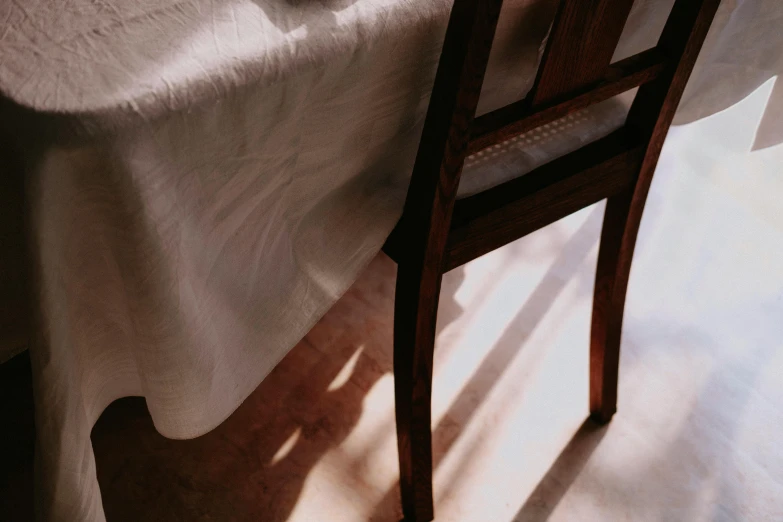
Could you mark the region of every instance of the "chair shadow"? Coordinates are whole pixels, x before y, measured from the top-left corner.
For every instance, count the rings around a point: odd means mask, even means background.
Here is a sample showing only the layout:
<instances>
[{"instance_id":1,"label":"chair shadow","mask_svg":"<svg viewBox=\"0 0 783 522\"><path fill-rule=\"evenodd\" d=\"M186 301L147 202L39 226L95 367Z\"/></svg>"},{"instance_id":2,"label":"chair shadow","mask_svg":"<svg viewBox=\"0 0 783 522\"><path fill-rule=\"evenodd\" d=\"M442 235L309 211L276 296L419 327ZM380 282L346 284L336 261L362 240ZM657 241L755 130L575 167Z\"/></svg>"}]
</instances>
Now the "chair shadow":
<instances>
[{"instance_id":1,"label":"chair shadow","mask_svg":"<svg viewBox=\"0 0 783 522\"><path fill-rule=\"evenodd\" d=\"M603 207L593 209L581 227L562 245L558 247L560 253L526 302L515 315L501 337L486 356L469 381L463 386L463 390L453 402L433 430L433 468L436 469L460 437L465 426L469 424L483 403L489 396L502 375L510 366L539 322L543 319L559 295L597 241L602 221ZM401 514L399 506L399 484L390 489L376 506L370 520L392 520L389 514L396 513L396 520ZM445 489L451 489L463 474L455 472L453 481ZM463 457L463 466L472 455L468 454ZM487 376L499 371L499 375Z\"/></svg>"},{"instance_id":2,"label":"chair shadow","mask_svg":"<svg viewBox=\"0 0 783 522\"><path fill-rule=\"evenodd\" d=\"M577 431L564 449L512 520L516 522L537 522L547 520L580 473L591 456L604 437L608 428L587 419Z\"/></svg>"},{"instance_id":3,"label":"chair shadow","mask_svg":"<svg viewBox=\"0 0 783 522\"><path fill-rule=\"evenodd\" d=\"M747 481L736 461L742 450L743 417L751 410L757 385L763 370L773 361L777 346L760 343L727 360L716 358L717 364L702 383L674 436L661 446L658 458L622 476L623 485L604 477L603 487L608 490L622 490L628 483L637 485L635 490L645 493L636 497L634 508L640 519L669 520L694 520L704 513L703 499L708 488L716 487L715 496L721 500L709 506L710 520L742 519L749 513L742 492ZM710 352L714 341L709 334L691 326L678 330L678 325L663 322L654 324L653 328L660 333L675 332L680 341L687 340L692 352ZM694 482L689 488L679 488L682 494L672 496L669 485L682 479L669 469L670 482L650 480L655 472L654 463L677 462L681 467L688 468L688 478ZM673 351L667 345L668 337L664 335L648 337L647 341L659 354ZM621 374L628 376L640 371L638 358L621 368ZM708 469L718 481L697 480L699 468ZM776 304L769 302L764 305L771 308ZM660 502L669 496L669 502Z\"/></svg>"}]
</instances>

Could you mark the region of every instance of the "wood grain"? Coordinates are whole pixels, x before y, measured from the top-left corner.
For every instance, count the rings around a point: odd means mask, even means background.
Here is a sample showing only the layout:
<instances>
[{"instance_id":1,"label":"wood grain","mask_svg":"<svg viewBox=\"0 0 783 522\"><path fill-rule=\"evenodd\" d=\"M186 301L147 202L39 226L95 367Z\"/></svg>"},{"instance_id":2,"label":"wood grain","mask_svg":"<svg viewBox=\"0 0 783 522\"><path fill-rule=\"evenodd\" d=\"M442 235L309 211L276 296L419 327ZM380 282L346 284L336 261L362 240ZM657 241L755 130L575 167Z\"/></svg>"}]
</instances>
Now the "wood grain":
<instances>
[{"instance_id":1,"label":"wood grain","mask_svg":"<svg viewBox=\"0 0 783 522\"><path fill-rule=\"evenodd\" d=\"M595 143L560 158L529 173L476 195L457 201L451 232L448 239L444 271L448 271L596 202L620 192L634 183L641 163L643 148L629 139L627 133L620 130Z\"/></svg>"},{"instance_id":2,"label":"wood grain","mask_svg":"<svg viewBox=\"0 0 783 522\"><path fill-rule=\"evenodd\" d=\"M630 10L633 0L561 0L532 91L528 98L475 119L475 113L501 6L501 1L455 0L402 218L383 248L399 263L395 299L394 362L397 430L403 512L407 521L428 521L433 518L432 483L431 416L432 367L438 300L443 273L595 202L608 197L597 275L591 337L591 415L603 423L610 419L616 408L617 374L623 308L634 244L646 197L665 136L719 0L677 0L657 47L610 66L610 62ZM641 86L625 125L615 133L553 161L524 176L457 202L457 192L465 156L636 87Z\"/></svg>"},{"instance_id":3,"label":"wood grain","mask_svg":"<svg viewBox=\"0 0 783 522\"><path fill-rule=\"evenodd\" d=\"M456 0L451 13L431 98L404 208L405 219L413 225L406 240L406 253L399 263L395 302L394 361L396 413L402 504L405 519L418 522L432 520L434 513L432 494L431 409L431 387L436 318L443 268L443 257L456 195L467 149L470 127L473 122L501 6L501 0Z\"/></svg>"},{"instance_id":4,"label":"wood grain","mask_svg":"<svg viewBox=\"0 0 783 522\"><path fill-rule=\"evenodd\" d=\"M603 79L609 65L631 9L634 0L562 0L554 20L531 96L533 106L548 104Z\"/></svg>"},{"instance_id":5,"label":"wood grain","mask_svg":"<svg viewBox=\"0 0 783 522\"><path fill-rule=\"evenodd\" d=\"M583 93L557 103L533 107L531 95L520 101L475 118L467 153L473 154L501 142L544 125L639 86L657 79L666 68L666 57L657 48L653 48L618 62L608 67L603 80Z\"/></svg>"},{"instance_id":6,"label":"wood grain","mask_svg":"<svg viewBox=\"0 0 783 522\"><path fill-rule=\"evenodd\" d=\"M665 139L687 82L721 0L678 0L674 6L657 47L673 60L669 70L657 80L641 87L631 108L627 122L645 140L646 146L638 178L633 189L608 199L604 221L597 269L591 330L590 410L593 418L601 422L608 422L616 410L619 357L624 306L634 249L646 199Z\"/></svg>"}]
</instances>

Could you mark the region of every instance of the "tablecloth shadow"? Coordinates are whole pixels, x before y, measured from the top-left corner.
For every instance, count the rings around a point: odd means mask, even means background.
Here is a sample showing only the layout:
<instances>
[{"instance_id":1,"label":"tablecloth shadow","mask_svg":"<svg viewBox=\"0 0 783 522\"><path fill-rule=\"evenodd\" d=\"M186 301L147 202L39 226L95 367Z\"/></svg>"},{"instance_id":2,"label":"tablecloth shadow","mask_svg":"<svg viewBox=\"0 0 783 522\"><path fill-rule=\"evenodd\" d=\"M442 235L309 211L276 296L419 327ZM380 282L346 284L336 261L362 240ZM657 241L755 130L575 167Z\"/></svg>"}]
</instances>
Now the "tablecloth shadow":
<instances>
[{"instance_id":1,"label":"tablecloth shadow","mask_svg":"<svg viewBox=\"0 0 783 522\"><path fill-rule=\"evenodd\" d=\"M305 343L299 345L239 408L229 419L212 431L196 439L183 441L169 440L157 434L142 399L123 399L111 405L99 419L92 436L105 511L109 521L227 520L286 521L297 502L305 481L313 466L330 450L338 446L356 424L361 413L364 390L354 384L358 378L371 383L381 374L366 357L356 359L352 380L330 391L330 385L351 358L351 346L325 355ZM309 369L299 374L304 364ZM293 381L286 386L287 377Z\"/></svg>"},{"instance_id":2,"label":"tablecloth shadow","mask_svg":"<svg viewBox=\"0 0 783 522\"><path fill-rule=\"evenodd\" d=\"M0 418L2 422L0 430L3 442L0 446L0 520L17 521L33 520L32 490L33 486L33 463L35 435L32 387L30 360L26 351L0 365Z\"/></svg>"},{"instance_id":3,"label":"tablecloth shadow","mask_svg":"<svg viewBox=\"0 0 783 522\"><path fill-rule=\"evenodd\" d=\"M167 439L156 432L142 398L127 398L116 401L103 412L91 435L106 516L112 522L144 520L149 521L191 520L282 521L288 520L314 467L329 453L336 450L355 427L363 411L363 400L380 378L392 372L392 339L393 295L396 269L392 261L382 255L371 264L368 271L316 327L295 347L228 420L209 433L192 440L180 441ZM506 367L524 344L525 333L541 319L568 280L568 270L575 270L597 241L597 232L601 216L600 207L565 245L559 245L563 251L513 323L488 356L486 363ZM458 416L447 414L435 431L436 465L444 458L479 406L467 407L461 395L452 405L463 412ZM438 329L441 333L465 311L454 297L465 275L459 268L446 278L442 289ZM377 506L371 520L395 520L400 517L399 494L396 484ZM480 378L467 384L473 400L484 401L491 391L491 382ZM339 477L345 489L360 488L347 473ZM32 491L21 496L32 498Z\"/></svg>"},{"instance_id":4,"label":"tablecloth shadow","mask_svg":"<svg viewBox=\"0 0 783 522\"><path fill-rule=\"evenodd\" d=\"M225 423L199 438L184 441L168 440L156 432L142 398L120 399L107 408L91 434L104 506L108 521L123 521L218 520L283 522L290 517L311 471L329 452L335 451L356 426L363 412L364 398L382 376L392 373L392 337L393 295L396 267L385 255L371 263L369 277L365 274L317 326L295 347ZM442 327L459 316L461 309L452 299L460 280L458 271L444 287ZM360 489L362 485L346 483L341 488Z\"/></svg>"},{"instance_id":5,"label":"tablecloth shadow","mask_svg":"<svg viewBox=\"0 0 783 522\"><path fill-rule=\"evenodd\" d=\"M93 443L107 520L203 520L212 519L286 521L293 512L310 472L325 455L338 448L360 420L365 395L381 377L391 373L394 264L384 256L373 261L368 271L330 312L279 365L227 421L208 434L190 441L171 441L157 434L141 399L124 399L109 406L93 430ZM602 211L597 207L579 231L560 248L562 252L529 301L514 318L528 331L542 318L568 280L568 270L575 270L595 244ZM458 416L447 414L435 431L437 466L467 425L478 406L467 407L461 395L452 405L463 412ZM453 297L465 276L459 268L443 281L438 330L443 331L465 311ZM521 350L518 328L512 324L484 362L502 368ZM400 515L398 487L394 485L376 507L371 520L397 520ZM465 388L470 388L471 401L483 402L491 392L491 382L481 378L482 366ZM351 473L339 476L344 488L361 488L360 484L350 485Z\"/></svg>"},{"instance_id":6,"label":"tablecloth shadow","mask_svg":"<svg viewBox=\"0 0 783 522\"><path fill-rule=\"evenodd\" d=\"M170 440L157 433L142 397L124 398L113 402L99 418L91 436L104 508L109 521L169 521L180 520L283 521L289 519L312 468L331 450L336 448L354 428L360 416L365 396L379 378L391 372L391 324L395 267L387 257L374 264L376 279L366 279L364 292L350 293L307 335L223 424L205 435L192 440ZM33 469L35 433L31 370L27 351L0 366L0 410L5 444L0 449L0 520L33 520ZM445 286L446 323L461 311L449 293ZM389 318L385 323L366 325L372 314ZM384 299L367 297L374 285ZM368 343L375 343L376 357L367 356ZM381 341L367 338L367 331L373 331Z\"/></svg>"}]
</instances>

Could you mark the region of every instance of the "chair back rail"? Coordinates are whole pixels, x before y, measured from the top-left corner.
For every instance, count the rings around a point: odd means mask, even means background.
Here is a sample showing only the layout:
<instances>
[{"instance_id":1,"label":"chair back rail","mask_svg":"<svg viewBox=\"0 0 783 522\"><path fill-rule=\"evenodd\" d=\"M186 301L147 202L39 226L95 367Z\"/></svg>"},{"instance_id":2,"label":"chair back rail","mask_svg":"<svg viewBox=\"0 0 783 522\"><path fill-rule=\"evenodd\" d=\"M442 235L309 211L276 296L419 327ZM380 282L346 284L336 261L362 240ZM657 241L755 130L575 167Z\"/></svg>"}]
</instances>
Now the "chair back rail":
<instances>
[{"instance_id":1,"label":"chair back rail","mask_svg":"<svg viewBox=\"0 0 783 522\"><path fill-rule=\"evenodd\" d=\"M656 46L615 63L610 63L631 10L632 0L560 0L533 87L524 99L476 118L476 109L503 0L455 0L447 31L402 218L384 248L395 259L421 259L435 271L447 271L534 230L530 224L548 224L585 206L615 194L620 186L639 184L639 197L644 199L664 140L683 90L721 0L677 0ZM455 198L466 156L635 88L640 87L621 132L628 137L618 141L617 137L587 146L524 175L527 180L515 179L464 200ZM560 205L543 219L533 202L566 197L571 203ZM583 180L586 171L602 171L602 165L612 167L591 185L568 179L571 175ZM546 197L531 198L539 190L546 190ZM628 169L634 172L629 181Z\"/></svg>"}]
</instances>

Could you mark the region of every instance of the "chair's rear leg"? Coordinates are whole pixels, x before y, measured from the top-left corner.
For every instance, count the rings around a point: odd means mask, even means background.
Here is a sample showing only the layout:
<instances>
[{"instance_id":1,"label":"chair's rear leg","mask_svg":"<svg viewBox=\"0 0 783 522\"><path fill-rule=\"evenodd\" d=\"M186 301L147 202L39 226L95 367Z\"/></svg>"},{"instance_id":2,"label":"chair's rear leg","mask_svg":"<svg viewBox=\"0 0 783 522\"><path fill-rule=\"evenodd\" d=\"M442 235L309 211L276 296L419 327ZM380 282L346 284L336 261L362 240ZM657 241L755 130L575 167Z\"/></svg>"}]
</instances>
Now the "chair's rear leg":
<instances>
[{"instance_id":1,"label":"chair's rear leg","mask_svg":"<svg viewBox=\"0 0 783 522\"><path fill-rule=\"evenodd\" d=\"M626 292L633 253L641 212L631 212L633 191L629 190L609 198L607 202L602 230L595 286L592 318L590 356L590 412L593 419L600 423L608 423L616 410L620 345L623 316Z\"/></svg>"},{"instance_id":2,"label":"chair's rear leg","mask_svg":"<svg viewBox=\"0 0 783 522\"><path fill-rule=\"evenodd\" d=\"M433 520L431 422L431 406L432 372L436 320L441 274L422 275L422 271L402 262L398 267L395 303L394 332L394 367L397 437L400 469L400 483L403 511L406 522L426 522Z\"/></svg>"},{"instance_id":3,"label":"chair's rear leg","mask_svg":"<svg viewBox=\"0 0 783 522\"><path fill-rule=\"evenodd\" d=\"M590 371L590 415L599 422L608 422L616 411L618 370L622 323L626 292L636 239L646 199L663 144L695 62L721 0L677 0L662 33L657 47L671 59L671 68L668 74L640 87L627 118L626 125L645 141L646 150L635 186L631 189L608 199L600 246L594 298L591 338Z\"/></svg>"}]
</instances>

